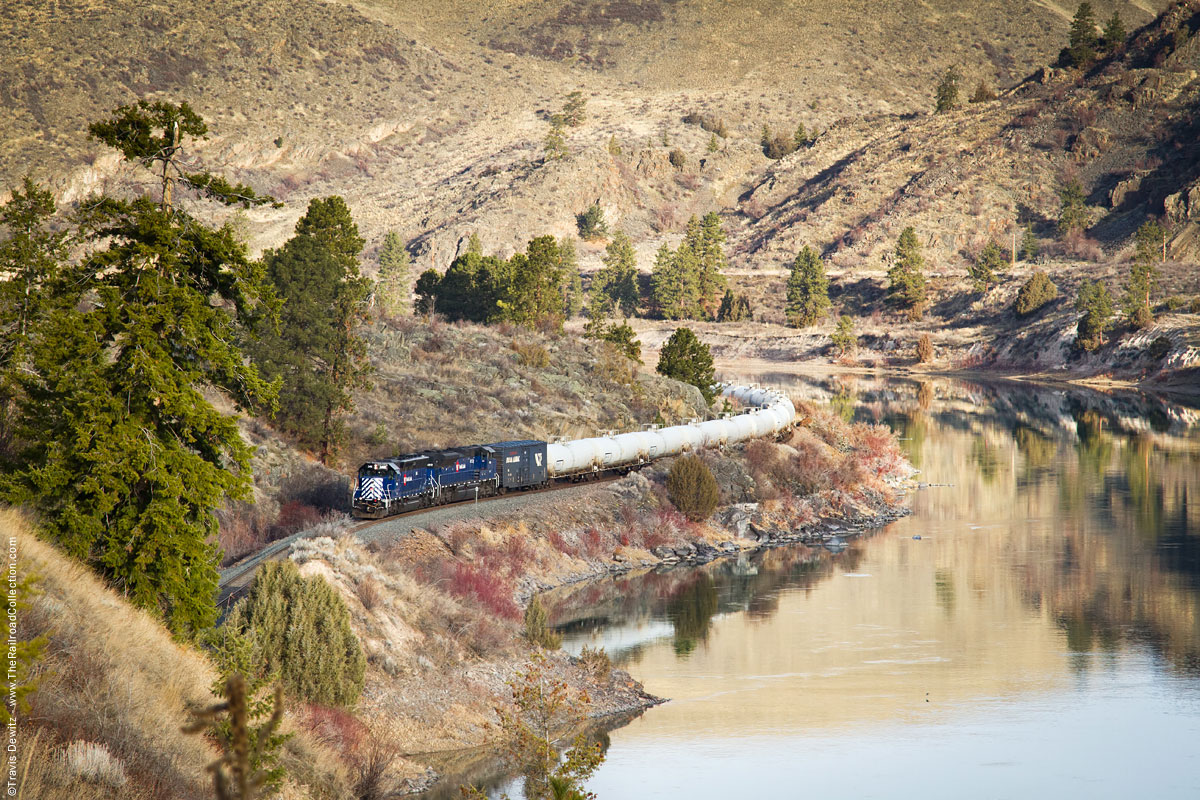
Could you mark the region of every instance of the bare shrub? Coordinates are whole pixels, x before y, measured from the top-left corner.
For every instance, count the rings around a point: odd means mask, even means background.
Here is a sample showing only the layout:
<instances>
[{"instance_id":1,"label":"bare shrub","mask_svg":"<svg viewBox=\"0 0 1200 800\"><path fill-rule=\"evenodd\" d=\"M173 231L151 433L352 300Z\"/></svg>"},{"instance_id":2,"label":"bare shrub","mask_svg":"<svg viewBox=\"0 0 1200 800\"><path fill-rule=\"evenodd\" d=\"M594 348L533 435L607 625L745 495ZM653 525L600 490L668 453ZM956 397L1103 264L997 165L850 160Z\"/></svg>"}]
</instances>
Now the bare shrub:
<instances>
[{"instance_id":1,"label":"bare shrub","mask_svg":"<svg viewBox=\"0 0 1200 800\"><path fill-rule=\"evenodd\" d=\"M509 346L517 355L517 360L521 365L537 369L543 369L549 366L550 360L549 352L542 345L535 343L527 343L514 339Z\"/></svg>"},{"instance_id":2,"label":"bare shrub","mask_svg":"<svg viewBox=\"0 0 1200 800\"><path fill-rule=\"evenodd\" d=\"M403 783L396 775L395 764L401 755L400 747L393 738L372 731L349 758L352 774L354 797L360 800L385 800L398 797L405 793Z\"/></svg>"},{"instance_id":3,"label":"bare shrub","mask_svg":"<svg viewBox=\"0 0 1200 800\"><path fill-rule=\"evenodd\" d=\"M608 683L611 679L613 666L610 658L603 647L595 648L585 645L582 649L578 658L580 665L599 683Z\"/></svg>"},{"instance_id":4,"label":"bare shrub","mask_svg":"<svg viewBox=\"0 0 1200 800\"><path fill-rule=\"evenodd\" d=\"M924 333L919 338L916 344L916 350L919 363L928 363L932 361L934 357L934 347L929 333Z\"/></svg>"},{"instance_id":5,"label":"bare shrub","mask_svg":"<svg viewBox=\"0 0 1200 800\"><path fill-rule=\"evenodd\" d=\"M356 594L366 610L372 610L377 606L382 598L379 583L369 576L364 576L356 583Z\"/></svg>"},{"instance_id":6,"label":"bare shrub","mask_svg":"<svg viewBox=\"0 0 1200 800\"><path fill-rule=\"evenodd\" d=\"M76 741L68 745L63 755L65 771L74 777L116 788L122 787L128 781L122 762L110 753L105 745L93 742Z\"/></svg>"}]
</instances>

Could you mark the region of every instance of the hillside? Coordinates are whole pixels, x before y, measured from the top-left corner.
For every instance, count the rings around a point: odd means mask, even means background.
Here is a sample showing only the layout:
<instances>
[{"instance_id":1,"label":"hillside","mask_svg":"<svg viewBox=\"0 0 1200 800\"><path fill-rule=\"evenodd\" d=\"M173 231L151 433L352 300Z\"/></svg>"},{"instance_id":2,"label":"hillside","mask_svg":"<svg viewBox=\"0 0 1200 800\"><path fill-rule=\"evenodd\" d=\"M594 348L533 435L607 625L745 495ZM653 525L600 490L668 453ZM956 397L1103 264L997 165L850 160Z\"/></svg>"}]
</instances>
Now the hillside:
<instances>
[{"instance_id":1,"label":"hillside","mask_svg":"<svg viewBox=\"0 0 1200 800\"><path fill-rule=\"evenodd\" d=\"M308 197L339 192L349 200L371 242L393 227L431 264L443 268L467 234L477 231L488 249L511 249L538 232L570 233L575 213L599 197L617 221L648 241L675 232L692 210L737 211L737 197L761 184L772 164L757 148L762 124L788 132L798 123L851 136L861 149L878 122L852 123L865 116L922 113L930 108L933 87L947 64L960 63L967 84L1011 85L1054 58L1063 42L1070 12L1053 3L988 1L966 9L945 1L889 3L885 14L869 3L717 3L699 0L586 3L558 0L519 3L301 2L123 3L16 3L0 22L2 38L14 43L0 62L0 182L11 184L30 168L71 200L114 179L115 161L86 137L86 125L99 111L140 96L190 100L211 123L212 139L195 152L205 162L235 168L239 177L288 201L288 209L250 213L251 231L259 245L278 244ZM588 121L569 132L570 162L541 166L545 119L572 87L589 98ZM679 122L681 115L700 109L726 120L731 135L711 159L704 150L709 135ZM1095 3L1101 18L1117 7L1130 25L1146 23L1165 3ZM693 168L678 176L666 163L665 138L688 153ZM845 157L834 138L813 157ZM606 145L614 136L624 155L611 158Z\"/></svg>"},{"instance_id":2,"label":"hillside","mask_svg":"<svg viewBox=\"0 0 1200 800\"><path fill-rule=\"evenodd\" d=\"M30 712L19 717L21 797L40 800L99 800L112 797L204 800L211 797L211 780L204 770L219 754L204 738L181 733L191 708L212 705L216 671L202 652L176 642L158 621L133 607L85 567L34 536L31 521L8 509L0 509L0 534L14 538L20 576L35 578L29 609L19 609L20 637L28 640L44 634L49 639L41 658L36 663L37 689L32 695ZM345 770L331 751L297 728L295 715L288 713L283 729L296 732L280 757L290 776L286 789L289 797L337 799L350 791Z\"/></svg>"}]
</instances>

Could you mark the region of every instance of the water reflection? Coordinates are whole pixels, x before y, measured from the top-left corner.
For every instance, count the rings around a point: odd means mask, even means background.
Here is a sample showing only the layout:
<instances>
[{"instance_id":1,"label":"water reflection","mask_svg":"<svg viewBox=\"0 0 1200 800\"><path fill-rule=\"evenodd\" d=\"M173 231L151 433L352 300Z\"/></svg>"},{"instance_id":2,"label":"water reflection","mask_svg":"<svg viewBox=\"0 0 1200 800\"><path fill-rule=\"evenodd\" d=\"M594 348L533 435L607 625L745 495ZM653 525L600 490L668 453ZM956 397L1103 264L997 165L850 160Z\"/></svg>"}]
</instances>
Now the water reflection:
<instances>
[{"instance_id":1,"label":"water reflection","mask_svg":"<svg viewBox=\"0 0 1200 800\"><path fill-rule=\"evenodd\" d=\"M914 495L914 515L873 536L852 540L843 554L801 548L771 551L737 563L631 578L590 589L607 612L568 634L570 646L621 639L629 645L616 652L635 676L673 701L614 732L611 759L590 787L602 795L727 797L734 793L789 793L789 776L781 768L794 753L820 753L822 772L846 767L845 781L823 784L829 796L956 796L985 775L996 796L1081 790L1191 797L1200 793L1200 764L1187 743L1200 738L1200 510L1192 500L1200 494L1200 415L1192 405L1168 399L1008 384L740 374L734 377L780 386L856 421L885 421L896 429L928 488ZM595 607L566 592L556 608L564 620L585 618ZM649 761L671 777L657 778L640 765ZM1028 785L994 774L1011 767ZM904 751L905 741L921 741L921 751ZM951 782L930 784L930 770ZM820 777L806 788L821 794Z\"/></svg>"},{"instance_id":2,"label":"water reflection","mask_svg":"<svg viewBox=\"0 0 1200 800\"><path fill-rule=\"evenodd\" d=\"M1200 797L1200 609L1200 413L1188 402L1137 395L947 380L884 380L865 377L727 373L726 377L784 386L799 398L833 406L848 419L892 424L927 487L912 496L914 514L873 535L849 540L843 552L795 546L693 568L633 575L555 593L548 603L570 649L600 645L668 703L613 732L609 760L589 787L603 797L711 797L793 795L797 769L803 769L806 795L956 797L985 784L987 797L1056 793Z\"/></svg>"}]
</instances>

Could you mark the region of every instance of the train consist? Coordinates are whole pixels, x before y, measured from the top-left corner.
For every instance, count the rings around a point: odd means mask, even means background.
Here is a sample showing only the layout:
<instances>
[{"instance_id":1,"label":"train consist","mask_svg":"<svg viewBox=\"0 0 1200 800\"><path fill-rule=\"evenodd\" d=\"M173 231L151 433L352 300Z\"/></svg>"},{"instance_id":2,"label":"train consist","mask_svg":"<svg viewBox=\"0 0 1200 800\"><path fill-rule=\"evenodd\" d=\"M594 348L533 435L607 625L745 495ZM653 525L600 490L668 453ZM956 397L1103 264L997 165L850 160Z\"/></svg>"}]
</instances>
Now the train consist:
<instances>
[{"instance_id":1,"label":"train consist","mask_svg":"<svg viewBox=\"0 0 1200 800\"><path fill-rule=\"evenodd\" d=\"M660 458L782 433L791 427L796 413L792 402L779 391L748 386L724 386L721 395L740 402L743 412L718 419L636 432L556 443L528 440L510 441L417 453L365 463L359 468L351 515L361 519L378 519L407 510L546 486L556 480L583 480L607 473L631 471Z\"/></svg>"}]
</instances>

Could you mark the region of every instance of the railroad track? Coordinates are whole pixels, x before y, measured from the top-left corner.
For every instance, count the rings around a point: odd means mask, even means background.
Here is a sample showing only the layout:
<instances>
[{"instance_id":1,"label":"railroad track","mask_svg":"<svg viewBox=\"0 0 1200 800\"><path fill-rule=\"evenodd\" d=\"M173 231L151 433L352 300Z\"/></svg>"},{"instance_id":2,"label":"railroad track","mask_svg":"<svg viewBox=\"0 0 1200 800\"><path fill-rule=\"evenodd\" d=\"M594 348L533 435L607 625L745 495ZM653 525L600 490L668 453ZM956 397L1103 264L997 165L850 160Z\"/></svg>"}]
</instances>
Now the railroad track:
<instances>
[{"instance_id":1,"label":"railroad track","mask_svg":"<svg viewBox=\"0 0 1200 800\"><path fill-rule=\"evenodd\" d=\"M486 497L473 501L464 501L403 512L379 519L359 522L349 527L346 532L356 535L369 528L409 518L417 518L442 512L468 509L492 503L611 483L620 479L624 474L613 474L579 482L556 482L545 488ZM256 553L220 572L218 604L224 614L249 588L254 574L265 561L281 559L295 542L310 535L311 530L305 530L271 543Z\"/></svg>"}]
</instances>

